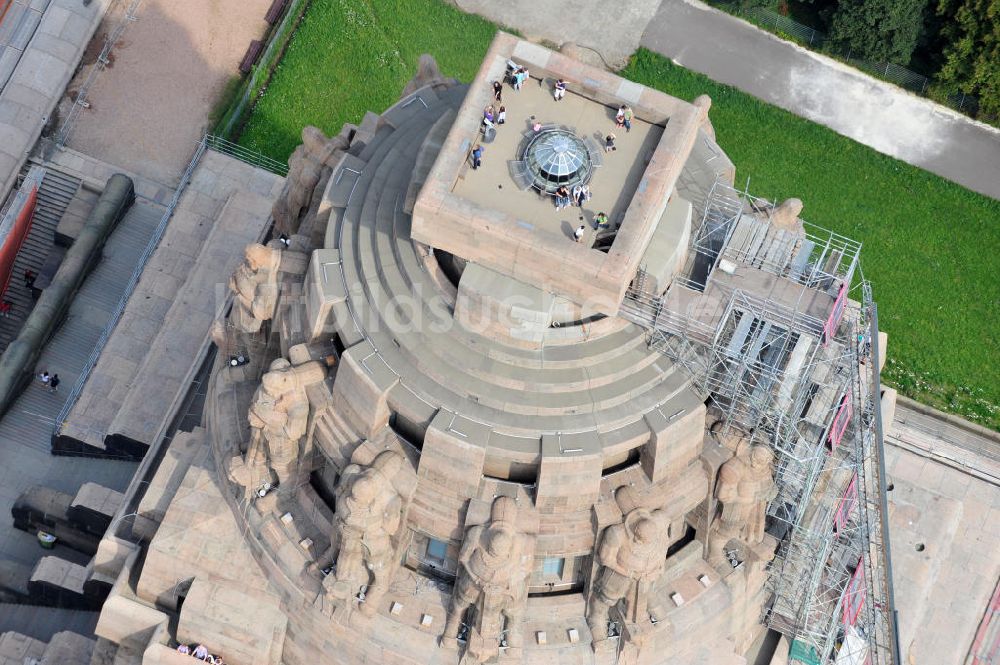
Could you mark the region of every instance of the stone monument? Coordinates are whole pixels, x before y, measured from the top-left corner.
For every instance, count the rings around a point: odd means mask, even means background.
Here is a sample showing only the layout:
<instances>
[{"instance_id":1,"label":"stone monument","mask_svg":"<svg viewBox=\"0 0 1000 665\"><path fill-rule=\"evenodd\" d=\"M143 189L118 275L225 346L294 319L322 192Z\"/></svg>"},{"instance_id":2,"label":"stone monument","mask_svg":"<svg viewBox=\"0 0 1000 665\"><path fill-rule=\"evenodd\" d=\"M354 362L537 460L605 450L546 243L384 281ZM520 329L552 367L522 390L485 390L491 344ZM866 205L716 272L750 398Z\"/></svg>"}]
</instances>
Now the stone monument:
<instances>
[{"instance_id":1,"label":"stone monument","mask_svg":"<svg viewBox=\"0 0 1000 665\"><path fill-rule=\"evenodd\" d=\"M456 648L460 625L469 610L475 617L468 627L466 661L474 663L482 663L497 655L501 646L518 653L522 645L521 624L527 593L527 579L530 569L532 546L530 537L518 531L516 525L518 506L513 498L499 497L493 501L489 524L473 526L466 533L459 556L459 572L448 610L448 618L441 641L442 646Z\"/></svg>"},{"instance_id":2,"label":"stone monument","mask_svg":"<svg viewBox=\"0 0 1000 665\"><path fill-rule=\"evenodd\" d=\"M708 538L709 562L718 568L732 567L726 555L726 548L730 541L735 541L754 552L764 541L764 528L767 503L776 497L777 491L772 469L773 453L766 445L752 445L747 452L739 452L719 468L715 497L722 507L712 524Z\"/></svg>"},{"instance_id":3,"label":"stone monument","mask_svg":"<svg viewBox=\"0 0 1000 665\"><path fill-rule=\"evenodd\" d=\"M605 528L595 556L599 567L588 604L587 619L596 648L609 637L610 610L622 603L621 617L626 624L638 625L662 619L665 611L651 590L663 572L669 540L669 525L662 510L643 507L633 488L626 486L615 490L615 500L622 512L622 521Z\"/></svg>"},{"instance_id":4,"label":"stone monument","mask_svg":"<svg viewBox=\"0 0 1000 665\"><path fill-rule=\"evenodd\" d=\"M273 318L279 295L279 269L282 251L259 244L251 244L245 248L245 258L230 279L229 286L234 295L233 307L229 318L234 327L241 332L251 334L259 332L263 323Z\"/></svg>"},{"instance_id":5,"label":"stone monument","mask_svg":"<svg viewBox=\"0 0 1000 665\"><path fill-rule=\"evenodd\" d=\"M314 195L323 177L324 169L329 169L340 155L350 147L350 132L342 133L329 139L316 127L308 126L303 129L302 136L303 143L296 148L289 160L289 169L284 190L275 203L272 210L276 232L291 235L297 232L304 212L310 208Z\"/></svg>"},{"instance_id":6,"label":"stone monument","mask_svg":"<svg viewBox=\"0 0 1000 665\"><path fill-rule=\"evenodd\" d=\"M739 219L770 234L760 257L737 254L724 270L703 242L704 207L731 201L733 165L712 137L705 97L692 104L500 32L469 87L445 78L429 56L397 104L328 140L317 128L306 128L272 216L284 247L252 246L232 283L236 303L226 325L247 335L249 364L233 366L218 353L206 396L204 441L212 454L161 467L155 504L166 528L150 526L152 557L136 558L139 600L120 598L120 616L136 602L164 608L177 593L175 579L236 579L285 619L258 650L255 665L334 663L560 663L564 665L736 665L754 661L768 627L790 634L801 611L790 592L779 606L770 579L786 573L759 564L775 551L764 517L788 534L796 516L817 514L815 499L778 502L772 467L795 463L775 438L789 430L824 463L841 465L851 446L827 453L832 421L850 394L852 373L830 370L851 358L844 333L863 316L853 302L837 313L836 279L850 284L852 257L840 254L827 279L803 279L806 239L791 202L772 212L780 227L765 223L772 205L739 198ZM495 101L493 82L503 82L508 125L496 134L480 170L469 169L469 153L480 137L484 108ZM207 622L211 607L189 595L178 614L200 619L199 630L250 644L257 626ZM589 187L597 204L562 213L539 191L569 181ZM572 229L602 209L617 223L600 248L573 242ZM622 103L635 112L630 132L622 132L612 154L596 143ZM143 653L134 635L167 635L128 621L113 641ZM223 504L210 528L186 529L187 514ZM708 403L725 410L724 434L706 437ZM481 307L484 326L464 327L462 312ZM532 79L510 92L509 72L529 70ZM565 100L552 102L551 81L569 81ZM699 359L735 356L734 362L703 367ZM748 565L729 565L726 550L735 550ZM783 247L788 255L776 269L772 254Z\"/></svg>"},{"instance_id":7,"label":"stone monument","mask_svg":"<svg viewBox=\"0 0 1000 665\"><path fill-rule=\"evenodd\" d=\"M320 362L313 361L294 367L286 358L276 358L270 365L254 395L248 414L251 436L244 458L232 460L231 470L247 488L255 490L276 480L278 484L285 484L292 479L295 467L299 461L300 441L306 432L309 415L309 404L304 385L323 379L325 372Z\"/></svg>"},{"instance_id":8,"label":"stone monument","mask_svg":"<svg viewBox=\"0 0 1000 665\"><path fill-rule=\"evenodd\" d=\"M339 480L336 492L336 509L331 549L335 563L334 571L325 578L324 583L328 598L335 604L348 607L357 599L362 615L374 616L392 578L396 550L394 540L401 526L403 502L391 481L402 465L403 460L396 452L382 451L367 467L352 463L346 467Z\"/></svg>"}]
</instances>

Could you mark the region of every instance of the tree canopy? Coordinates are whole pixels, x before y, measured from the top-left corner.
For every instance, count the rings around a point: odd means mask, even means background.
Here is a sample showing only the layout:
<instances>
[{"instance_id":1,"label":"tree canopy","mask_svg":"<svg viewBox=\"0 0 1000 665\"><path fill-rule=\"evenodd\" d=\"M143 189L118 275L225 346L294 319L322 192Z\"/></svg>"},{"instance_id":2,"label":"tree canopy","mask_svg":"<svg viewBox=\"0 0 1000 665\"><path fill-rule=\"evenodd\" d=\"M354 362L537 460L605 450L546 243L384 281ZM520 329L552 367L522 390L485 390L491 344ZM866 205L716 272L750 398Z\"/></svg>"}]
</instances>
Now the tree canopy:
<instances>
[{"instance_id":1,"label":"tree canopy","mask_svg":"<svg viewBox=\"0 0 1000 665\"><path fill-rule=\"evenodd\" d=\"M945 42L944 53L944 64L936 76L936 87L939 93L960 92L978 97L980 115L996 117L1000 115L1000 0L939 0L936 13L944 19L941 31Z\"/></svg>"},{"instance_id":2,"label":"tree canopy","mask_svg":"<svg viewBox=\"0 0 1000 665\"><path fill-rule=\"evenodd\" d=\"M888 61L905 66L909 62L921 32L924 20L923 16L928 0L840 0L830 20L830 39L837 46L852 53L855 57L878 62Z\"/></svg>"}]
</instances>

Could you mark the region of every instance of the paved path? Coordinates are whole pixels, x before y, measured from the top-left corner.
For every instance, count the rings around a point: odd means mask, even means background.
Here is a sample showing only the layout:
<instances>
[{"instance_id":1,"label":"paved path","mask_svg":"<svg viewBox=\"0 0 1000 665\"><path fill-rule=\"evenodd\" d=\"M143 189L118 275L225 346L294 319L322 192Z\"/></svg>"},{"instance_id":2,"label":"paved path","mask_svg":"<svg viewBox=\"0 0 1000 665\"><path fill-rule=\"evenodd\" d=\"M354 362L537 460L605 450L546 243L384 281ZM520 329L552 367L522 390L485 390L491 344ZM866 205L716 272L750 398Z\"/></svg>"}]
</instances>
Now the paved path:
<instances>
[{"instance_id":1,"label":"paved path","mask_svg":"<svg viewBox=\"0 0 1000 665\"><path fill-rule=\"evenodd\" d=\"M1000 131L972 121L957 113L865 75L852 68L779 39L747 23L694 0L664 0L646 29L640 45L661 53L680 64L823 125L879 151L928 170L991 197L1000 199Z\"/></svg>"},{"instance_id":2,"label":"paved path","mask_svg":"<svg viewBox=\"0 0 1000 665\"><path fill-rule=\"evenodd\" d=\"M452 0L464 11L479 14L504 26L510 26L535 41L572 42L585 47L580 57L597 50L605 63L618 68L639 45L658 52L684 66L830 128L879 151L925 169L981 193L1000 199L1000 131L972 121L956 112L868 76L852 68L782 40L739 19L709 7L696 0L644 0L615 4L604 0L550 0L541 4L535 0Z\"/></svg>"},{"instance_id":3,"label":"paved path","mask_svg":"<svg viewBox=\"0 0 1000 665\"><path fill-rule=\"evenodd\" d=\"M207 128L207 118L228 80L237 75L237 67L251 40L260 38L266 26L263 19L271 0L146 0L139 5L136 21L129 23L113 53L113 65L99 73L87 97L91 107L80 115L68 142L76 150L171 186L176 185L188 162L194 146ZM107 18L98 39L121 20L120 13ZM89 70L84 67L68 89L78 88Z\"/></svg>"}]
</instances>

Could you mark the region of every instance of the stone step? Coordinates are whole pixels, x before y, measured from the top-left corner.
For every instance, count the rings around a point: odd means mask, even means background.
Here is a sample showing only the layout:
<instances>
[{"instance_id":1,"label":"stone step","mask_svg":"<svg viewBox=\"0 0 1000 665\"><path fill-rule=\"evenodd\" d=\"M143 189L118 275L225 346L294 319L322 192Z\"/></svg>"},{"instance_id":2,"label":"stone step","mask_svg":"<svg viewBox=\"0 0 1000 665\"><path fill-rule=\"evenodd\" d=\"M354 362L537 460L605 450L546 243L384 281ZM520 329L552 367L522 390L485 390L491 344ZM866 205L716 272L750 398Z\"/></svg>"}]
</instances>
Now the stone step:
<instances>
[{"instance_id":1,"label":"stone step","mask_svg":"<svg viewBox=\"0 0 1000 665\"><path fill-rule=\"evenodd\" d=\"M393 278L390 270L398 266L388 264L383 260L388 255L384 243L386 236L386 227L401 219L409 217L405 215L399 214L397 208L386 213L387 203L393 203L392 198L393 187L388 183L382 183L376 175L376 186L369 191L382 192L376 215L376 237L378 241L377 251L362 252L362 257L369 257L370 261L381 260L379 273L384 285ZM575 387L563 377L554 376L538 388L545 390L571 390ZM444 358L447 358L453 347L447 340L435 335L423 340L418 346L422 349L436 341L446 346ZM394 256L407 255L412 257L415 264L412 244L407 241L404 246L403 242L396 243ZM582 384L588 384L595 380L601 383L608 383L608 378L591 379L582 371L577 371L574 377ZM389 288L390 296L397 296L412 292L408 287L397 280L395 289ZM615 368L620 377L634 372L631 367L619 362ZM656 361L656 355L648 353L640 354L639 361L648 364ZM529 381L519 381L510 386L521 390L528 389ZM511 377L524 374L524 368L513 367L509 373ZM473 367L483 359L477 359L471 363L465 362L461 363L463 367ZM430 288L422 288L418 292L424 296L433 292ZM550 370L533 368L529 370L545 375ZM404 167L392 168L393 173L407 172ZM395 160L390 160L389 165L398 165ZM365 215L363 221L370 219ZM365 272L372 272L369 267ZM501 380L500 385L505 385Z\"/></svg>"},{"instance_id":2,"label":"stone step","mask_svg":"<svg viewBox=\"0 0 1000 665\"><path fill-rule=\"evenodd\" d=\"M437 158L439 152L447 137L456 116L456 109L449 107L438 117L425 137L417 154L415 165L412 171L403 206L403 210L407 213L412 213L417 196Z\"/></svg>"},{"instance_id":3,"label":"stone step","mask_svg":"<svg viewBox=\"0 0 1000 665\"><path fill-rule=\"evenodd\" d=\"M225 282L242 260L244 247L262 237L270 209L270 200L251 191L237 190L228 197L199 253L193 269L178 290L163 317L161 326L136 374L140 380L134 382L121 407L108 427L105 445L123 455L141 458L156 435L173 415L172 409L178 406L176 399L187 387L186 380L192 362L208 349L211 326L217 317L216 286Z\"/></svg>"},{"instance_id":4,"label":"stone step","mask_svg":"<svg viewBox=\"0 0 1000 665\"><path fill-rule=\"evenodd\" d=\"M584 398L594 412L594 399L610 440L633 437L636 426L634 401L651 408L670 404L686 384L686 379L645 350L641 330L624 324L611 333L580 344L538 351L478 343L475 336L458 330L447 336L404 335L382 317L383 309L395 295L416 294L420 307L427 307L427 299L435 292L409 238L409 216L402 211L411 183L398 175L412 171L433 122L417 122L423 114L413 110L410 122L398 122L392 134L382 129L380 139L365 146L365 172L357 177L343 215L344 225L338 234L347 282L362 286L363 294L352 297L352 305L359 318L379 325L367 332L390 366L407 380L389 393L395 410L408 419L424 426L437 410L434 404L450 405L463 415L515 431L526 429L561 430L575 419L563 417ZM538 415L526 417L509 413L513 402ZM602 373L589 366L598 358L613 370ZM481 387L486 397L469 393L469 386ZM573 377L588 389L574 391ZM526 442L527 449L538 446L538 440ZM562 395L553 397L550 392L561 389Z\"/></svg>"}]
</instances>

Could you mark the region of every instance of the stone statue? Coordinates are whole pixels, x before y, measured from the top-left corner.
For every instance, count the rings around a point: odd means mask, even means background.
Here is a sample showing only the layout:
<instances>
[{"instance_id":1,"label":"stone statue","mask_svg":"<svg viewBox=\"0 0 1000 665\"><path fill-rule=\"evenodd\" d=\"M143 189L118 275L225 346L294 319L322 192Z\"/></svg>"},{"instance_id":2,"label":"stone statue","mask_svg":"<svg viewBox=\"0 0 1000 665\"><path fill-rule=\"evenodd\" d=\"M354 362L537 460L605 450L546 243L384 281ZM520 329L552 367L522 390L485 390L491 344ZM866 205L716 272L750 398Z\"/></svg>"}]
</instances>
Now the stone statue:
<instances>
[{"instance_id":1,"label":"stone statue","mask_svg":"<svg viewBox=\"0 0 1000 665\"><path fill-rule=\"evenodd\" d=\"M790 198L775 206L770 212L770 221L773 226L784 229L793 231L798 230L803 230L802 225L798 218L803 208L803 204L801 200L796 198Z\"/></svg>"},{"instance_id":2,"label":"stone statue","mask_svg":"<svg viewBox=\"0 0 1000 665\"><path fill-rule=\"evenodd\" d=\"M777 487L773 479L772 465L773 454L769 447L762 445L753 445L748 453L738 454L720 466L715 494L723 508L713 522L708 535L709 561L713 566L724 568L728 566L725 549L729 540L736 540L751 548L761 544L764 539L766 504L777 496Z\"/></svg>"},{"instance_id":3,"label":"stone statue","mask_svg":"<svg viewBox=\"0 0 1000 665\"><path fill-rule=\"evenodd\" d=\"M454 79L445 78L441 72L435 59L429 54L422 54L419 59L417 71L415 75L405 86L401 95L401 99L411 94L417 90L428 85L434 85L451 86L458 82Z\"/></svg>"},{"instance_id":4,"label":"stone statue","mask_svg":"<svg viewBox=\"0 0 1000 665\"><path fill-rule=\"evenodd\" d=\"M502 633L506 633L507 649L518 649L522 646L521 623L527 596L527 583L531 568L531 537L518 531L516 524L517 504L513 498L502 496L493 502L489 524L471 527L466 533L460 553L457 578L441 643L443 647L456 648L460 624L468 608L475 607L476 618L468 632L466 659L480 664L498 655Z\"/></svg>"},{"instance_id":5,"label":"stone statue","mask_svg":"<svg viewBox=\"0 0 1000 665\"><path fill-rule=\"evenodd\" d=\"M333 548L336 560L336 570L324 579L324 586L332 599L348 604L357 598L364 598L359 611L368 616L375 615L380 600L388 589L395 562L395 545L393 541L402 524L403 500L392 484L392 479L401 468L403 459L397 452L383 451L366 467L356 464L348 465L339 479L335 494L335 504Z\"/></svg>"},{"instance_id":6,"label":"stone statue","mask_svg":"<svg viewBox=\"0 0 1000 665\"><path fill-rule=\"evenodd\" d=\"M658 509L651 510L640 505L636 492L630 486L624 486L615 491L615 499L623 514L622 522L608 527L604 530L596 555L599 566L587 608L587 619L596 649L608 636L609 610L624 600L623 618L627 623L636 624L649 619L660 621L666 612L652 592L653 586L663 573L669 544L669 523L665 511Z\"/></svg>"},{"instance_id":7,"label":"stone statue","mask_svg":"<svg viewBox=\"0 0 1000 665\"><path fill-rule=\"evenodd\" d=\"M246 247L244 260L230 278L229 287L235 296L233 307L229 319L237 329L245 333L255 333L259 331L263 322L273 318L278 299L279 288L278 281L282 250L266 247L260 244L251 244Z\"/></svg>"},{"instance_id":8,"label":"stone statue","mask_svg":"<svg viewBox=\"0 0 1000 665\"><path fill-rule=\"evenodd\" d=\"M285 358L278 358L271 363L254 395L247 417L251 428L251 439L246 456L246 468L251 471L265 465L274 473L280 485L290 485L299 454L299 441L306 432L309 413L309 402L305 390L305 385L322 379L326 372L320 363L313 361L294 367ZM259 478L248 477L241 480L248 485L256 485Z\"/></svg>"},{"instance_id":9,"label":"stone statue","mask_svg":"<svg viewBox=\"0 0 1000 665\"><path fill-rule=\"evenodd\" d=\"M309 209L315 191L322 178L324 167L332 167L341 154L350 147L350 137L343 133L328 139L317 127L308 126L303 129L302 136L303 143L298 146L288 160L289 168L284 189L272 207L272 214L277 232L290 235L298 231L300 219L304 212Z\"/></svg>"}]
</instances>

